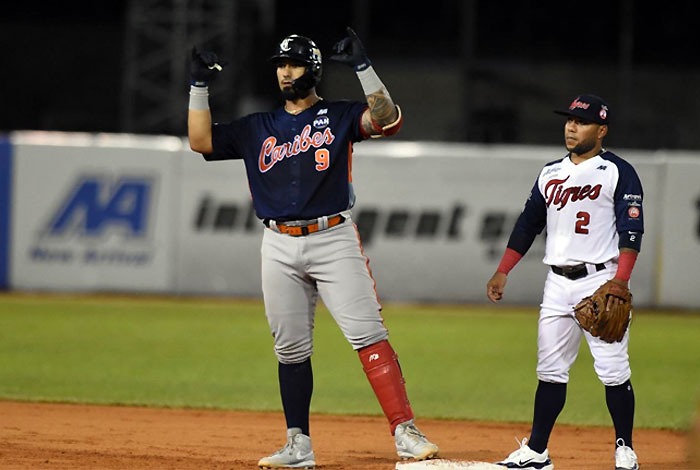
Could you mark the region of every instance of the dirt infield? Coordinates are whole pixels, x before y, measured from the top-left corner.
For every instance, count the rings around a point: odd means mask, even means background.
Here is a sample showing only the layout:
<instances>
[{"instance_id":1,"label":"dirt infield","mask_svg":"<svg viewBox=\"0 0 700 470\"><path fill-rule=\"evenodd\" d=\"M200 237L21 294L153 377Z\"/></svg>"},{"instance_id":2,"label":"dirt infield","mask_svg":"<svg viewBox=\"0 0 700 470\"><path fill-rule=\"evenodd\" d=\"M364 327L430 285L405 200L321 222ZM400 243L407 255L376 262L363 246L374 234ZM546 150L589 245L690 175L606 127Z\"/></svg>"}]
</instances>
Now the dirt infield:
<instances>
[{"instance_id":1,"label":"dirt infield","mask_svg":"<svg viewBox=\"0 0 700 470\"><path fill-rule=\"evenodd\" d=\"M0 466L3 470L24 469L183 469L255 469L258 458L282 446L285 437L284 422L281 413L267 413L57 404L46 404L0 401ZM393 470L397 460L384 418L313 415L311 426L318 469L339 470L354 469ZM441 447L441 457L446 459L494 462L516 448L514 436L528 436L528 425L418 419L419 427ZM608 428L556 425L550 444L550 452L557 469L609 469L614 467L612 430ZM643 470L690 469L687 437L684 433L662 430L635 430L635 445Z\"/></svg>"}]
</instances>

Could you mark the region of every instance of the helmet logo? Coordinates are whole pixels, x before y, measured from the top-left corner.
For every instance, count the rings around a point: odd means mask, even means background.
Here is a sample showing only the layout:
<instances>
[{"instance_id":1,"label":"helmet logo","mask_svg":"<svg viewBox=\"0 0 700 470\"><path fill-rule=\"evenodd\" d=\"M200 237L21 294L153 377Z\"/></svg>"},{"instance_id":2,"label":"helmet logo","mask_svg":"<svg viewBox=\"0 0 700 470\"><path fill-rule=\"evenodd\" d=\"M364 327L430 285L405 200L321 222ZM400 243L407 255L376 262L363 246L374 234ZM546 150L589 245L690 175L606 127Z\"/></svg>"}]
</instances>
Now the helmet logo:
<instances>
[{"instance_id":1,"label":"helmet logo","mask_svg":"<svg viewBox=\"0 0 700 470\"><path fill-rule=\"evenodd\" d=\"M285 38L280 44L280 49L284 51L288 51L290 50L289 41L292 39L290 38Z\"/></svg>"},{"instance_id":2,"label":"helmet logo","mask_svg":"<svg viewBox=\"0 0 700 470\"><path fill-rule=\"evenodd\" d=\"M275 64L279 64L289 62L300 66L305 63L306 69L305 80L309 82L308 87L315 86L320 80L322 72L322 58L321 51L313 41L308 38L294 34L284 38L279 42L277 53L270 57L270 61ZM297 87L301 86L300 82Z\"/></svg>"}]
</instances>

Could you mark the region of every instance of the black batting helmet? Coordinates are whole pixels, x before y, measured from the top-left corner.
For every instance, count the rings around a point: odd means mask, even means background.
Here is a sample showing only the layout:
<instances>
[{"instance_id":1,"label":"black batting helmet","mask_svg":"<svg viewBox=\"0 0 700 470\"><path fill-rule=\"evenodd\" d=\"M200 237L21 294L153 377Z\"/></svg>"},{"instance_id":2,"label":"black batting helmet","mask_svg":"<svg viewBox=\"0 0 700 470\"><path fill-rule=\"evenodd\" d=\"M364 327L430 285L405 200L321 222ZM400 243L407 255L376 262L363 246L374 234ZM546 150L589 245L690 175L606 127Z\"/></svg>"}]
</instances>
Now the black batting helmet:
<instances>
[{"instance_id":1,"label":"black batting helmet","mask_svg":"<svg viewBox=\"0 0 700 470\"><path fill-rule=\"evenodd\" d=\"M312 40L303 36L293 34L286 37L279 43L277 51L269 60L273 63L276 64L285 59L290 59L302 62L308 65L308 70L314 78L314 84L319 84L322 73L322 58L320 50Z\"/></svg>"}]
</instances>

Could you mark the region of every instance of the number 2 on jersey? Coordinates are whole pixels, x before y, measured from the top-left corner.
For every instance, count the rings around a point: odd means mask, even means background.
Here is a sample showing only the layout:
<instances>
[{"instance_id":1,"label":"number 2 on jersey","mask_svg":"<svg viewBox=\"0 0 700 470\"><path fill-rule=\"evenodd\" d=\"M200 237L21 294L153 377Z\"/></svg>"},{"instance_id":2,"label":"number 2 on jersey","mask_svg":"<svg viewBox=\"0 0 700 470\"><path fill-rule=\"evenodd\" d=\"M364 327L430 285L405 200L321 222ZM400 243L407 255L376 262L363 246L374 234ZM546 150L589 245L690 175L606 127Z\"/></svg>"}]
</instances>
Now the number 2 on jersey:
<instances>
[{"instance_id":1,"label":"number 2 on jersey","mask_svg":"<svg viewBox=\"0 0 700 470\"><path fill-rule=\"evenodd\" d=\"M590 214L584 211L580 211L576 214L577 220L575 226L575 232L582 234L588 234L589 230L585 227L590 224Z\"/></svg>"}]
</instances>

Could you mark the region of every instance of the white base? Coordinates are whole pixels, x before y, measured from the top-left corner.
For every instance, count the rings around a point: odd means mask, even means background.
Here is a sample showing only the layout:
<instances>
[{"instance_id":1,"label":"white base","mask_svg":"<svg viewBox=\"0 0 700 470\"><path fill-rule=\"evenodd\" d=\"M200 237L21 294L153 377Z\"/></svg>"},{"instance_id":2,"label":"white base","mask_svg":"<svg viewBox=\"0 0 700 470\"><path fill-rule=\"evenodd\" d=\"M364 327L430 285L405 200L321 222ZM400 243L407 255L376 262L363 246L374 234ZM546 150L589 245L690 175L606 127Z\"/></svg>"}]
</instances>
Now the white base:
<instances>
[{"instance_id":1,"label":"white base","mask_svg":"<svg viewBox=\"0 0 700 470\"><path fill-rule=\"evenodd\" d=\"M440 459L435 459L423 461L406 463L402 462L397 462L394 470L433 470L444 469L461 470L465 469L474 470L504 470L504 467L496 465L491 463L474 461L460 461Z\"/></svg>"}]
</instances>

